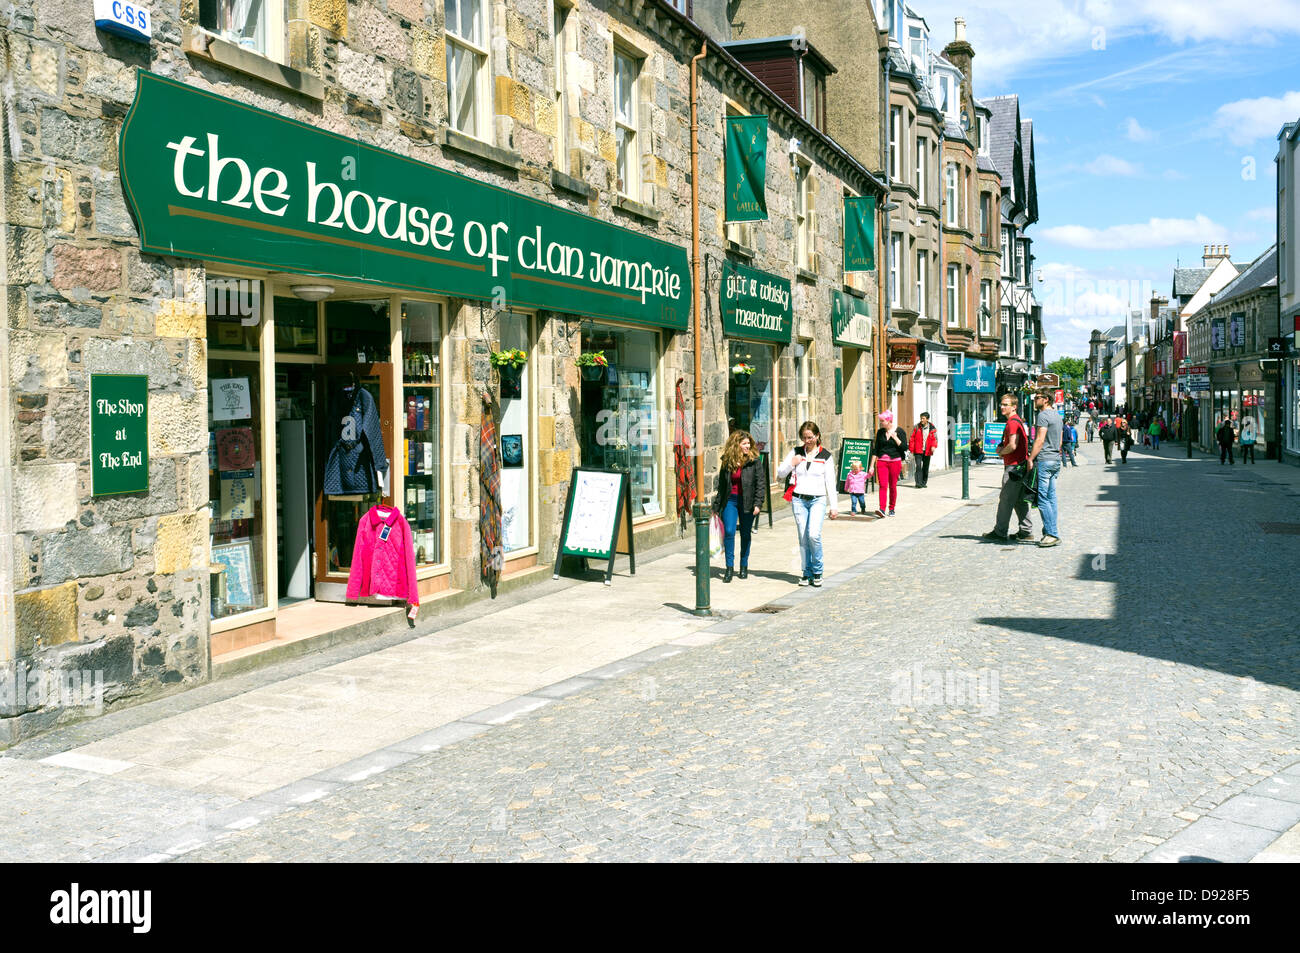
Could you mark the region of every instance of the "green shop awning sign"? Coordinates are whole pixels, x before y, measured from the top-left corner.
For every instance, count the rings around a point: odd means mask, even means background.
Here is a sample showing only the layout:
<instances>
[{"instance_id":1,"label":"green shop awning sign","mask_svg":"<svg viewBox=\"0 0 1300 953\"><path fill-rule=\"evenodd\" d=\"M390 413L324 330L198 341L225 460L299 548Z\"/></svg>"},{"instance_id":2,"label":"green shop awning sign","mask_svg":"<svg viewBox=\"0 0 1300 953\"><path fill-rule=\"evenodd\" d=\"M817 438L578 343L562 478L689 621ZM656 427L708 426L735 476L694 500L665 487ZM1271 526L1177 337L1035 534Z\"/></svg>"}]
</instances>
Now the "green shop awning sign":
<instances>
[{"instance_id":1,"label":"green shop awning sign","mask_svg":"<svg viewBox=\"0 0 1300 953\"><path fill-rule=\"evenodd\" d=\"M723 262L720 298L724 335L728 337L788 344L791 339L792 317L791 283L787 279L727 260Z\"/></svg>"},{"instance_id":2,"label":"green shop awning sign","mask_svg":"<svg viewBox=\"0 0 1300 953\"><path fill-rule=\"evenodd\" d=\"M133 103L122 128L120 147L123 190L137 221L143 251L486 300L504 296L509 305L561 310L680 330L687 328L690 305L689 266L685 249L626 229L141 70Z\"/></svg>"},{"instance_id":3,"label":"green shop awning sign","mask_svg":"<svg viewBox=\"0 0 1300 953\"><path fill-rule=\"evenodd\" d=\"M842 291L834 290L831 293L831 319L834 345L842 347L852 347L869 350L871 346L872 323L867 299L862 299Z\"/></svg>"}]
</instances>

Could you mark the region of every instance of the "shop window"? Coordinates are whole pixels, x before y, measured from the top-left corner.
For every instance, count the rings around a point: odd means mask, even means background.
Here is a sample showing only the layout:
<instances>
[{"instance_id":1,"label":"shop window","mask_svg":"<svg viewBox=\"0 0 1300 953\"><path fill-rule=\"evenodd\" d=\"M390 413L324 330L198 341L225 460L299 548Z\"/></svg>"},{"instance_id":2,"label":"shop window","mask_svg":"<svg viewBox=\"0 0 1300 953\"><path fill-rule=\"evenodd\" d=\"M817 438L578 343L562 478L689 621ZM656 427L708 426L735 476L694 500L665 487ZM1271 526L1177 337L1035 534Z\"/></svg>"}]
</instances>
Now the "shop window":
<instances>
[{"instance_id":1,"label":"shop window","mask_svg":"<svg viewBox=\"0 0 1300 953\"><path fill-rule=\"evenodd\" d=\"M642 60L616 48L614 55L615 77L615 130L617 191L632 200L639 200L641 179L637 89Z\"/></svg>"},{"instance_id":2,"label":"shop window","mask_svg":"<svg viewBox=\"0 0 1300 953\"><path fill-rule=\"evenodd\" d=\"M442 445L440 349L442 322L442 305L432 302L407 300L401 303L403 436L401 445L404 494L404 514L412 530L418 567L442 562Z\"/></svg>"},{"instance_id":3,"label":"shop window","mask_svg":"<svg viewBox=\"0 0 1300 953\"><path fill-rule=\"evenodd\" d=\"M277 296L274 300L275 328L275 348L277 354L287 353L315 355L319 353L319 305L315 302L305 301L297 298Z\"/></svg>"},{"instance_id":4,"label":"shop window","mask_svg":"<svg viewBox=\"0 0 1300 953\"><path fill-rule=\"evenodd\" d=\"M751 434L759 451L768 451L773 440L773 409L775 405L775 359L773 346L733 340L728 342L729 377L728 392L728 430L744 429ZM746 366L753 368L750 374L735 369Z\"/></svg>"},{"instance_id":5,"label":"shop window","mask_svg":"<svg viewBox=\"0 0 1300 953\"><path fill-rule=\"evenodd\" d=\"M216 36L241 48L280 63L284 63L285 34L286 22L283 0L199 0L199 24Z\"/></svg>"},{"instance_id":6,"label":"shop window","mask_svg":"<svg viewBox=\"0 0 1300 953\"><path fill-rule=\"evenodd\" d=\"M517 375L507 372L501 374L499 435L501 459L502 549L507 554L532 545L531 520L531 502L533 495L530 476L532 469L533 440L531 431L530 390L533 347L530 336L530 315L502 312L498 317L499 349L504 350L518 349L525 352L529 358Z\"/></svg>"},{"instance_id":7,"label":"shop window","mask_svg":"<svg viewBox=\"0 0 1300 953\"><path fill-rule=\"evenodd\" d=\"M485 141L491 140L489 68L489 34L488 17L483 0L445 0L445 21L448 109L449 123L454 130Z\"/></svg>"},{"instance_id":8,"label":"shop window","mask_svg":"<svg viewBox=\"0 0 1300 953\"><path fill-rule=\"evenodd\" d=\"M662 514L658 429L656 409L659 405L657 371L659 348L658 336L654 331L632 330L594 324L584 328L581 335L581 352L602 351L609 366L594 380L583 378L581 386L581 444L583 465L623 470L630 474L633 517Z\"/></svg>"},{"instance_id":9,"label":"shop window","mask_svg":"<svg viewBox=\"0 0 1300 953\"><path fill-rule=\"evenodd\" d=\"M210 276L205 284L208 350L258 352L261 326L261 282L256 280Z\"/></svg>"},{"instance_id":10,"label":"shop window","mask_svg":"<svg viewBox=\"0 0 1300 953\"><path fill-rule=\"evenodd\" d=\"M211 566L222 568L211 575L210 616L214 621L268 606L263 488L262 483L263 417L262 370L258 346L260 326L228 321L232 289L253 290L260 305L260 282L213 277L209 281L208 303L209 355L207 366L209 397L207 404ZM229 351L252 351L247 356L231 355Z\"/></svg>"}]
</instances>

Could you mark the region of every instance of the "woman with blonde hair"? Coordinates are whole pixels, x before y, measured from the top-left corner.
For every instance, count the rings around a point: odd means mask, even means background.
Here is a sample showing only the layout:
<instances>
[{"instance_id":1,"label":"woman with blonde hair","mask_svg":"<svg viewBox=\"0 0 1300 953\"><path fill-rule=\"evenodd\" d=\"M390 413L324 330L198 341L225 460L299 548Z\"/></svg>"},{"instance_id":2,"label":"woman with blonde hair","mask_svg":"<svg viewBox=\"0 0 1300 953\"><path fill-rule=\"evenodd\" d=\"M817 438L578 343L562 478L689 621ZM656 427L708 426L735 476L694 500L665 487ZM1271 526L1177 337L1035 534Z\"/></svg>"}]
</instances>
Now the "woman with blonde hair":
<instances>
[{"instance_id":1,"label":"woman with blonde hair","mask_svg":"<svg viewBox=\"0 0 1300 953\"><path fill-rule=\"evenodd\" d=\"M743 430L732 430L723 448L716 492L712 505L713 512L721 517L724 529L724 548L726 567L723 582L728 583L733 579L735 540L738 529L741 544L739 578L747 578L753 521L759 513L762 478L761 458L751 434Z\"/></svg>"}]
</instances>

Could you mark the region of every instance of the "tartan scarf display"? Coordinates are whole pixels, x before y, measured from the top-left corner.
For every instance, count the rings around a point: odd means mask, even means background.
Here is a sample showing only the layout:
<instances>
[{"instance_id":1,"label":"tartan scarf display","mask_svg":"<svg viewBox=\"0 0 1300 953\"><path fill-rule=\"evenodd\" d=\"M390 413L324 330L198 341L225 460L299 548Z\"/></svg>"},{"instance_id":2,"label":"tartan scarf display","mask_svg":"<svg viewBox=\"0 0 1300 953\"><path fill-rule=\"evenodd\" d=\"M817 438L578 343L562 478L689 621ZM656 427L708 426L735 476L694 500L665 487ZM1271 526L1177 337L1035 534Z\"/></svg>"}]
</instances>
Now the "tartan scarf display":
<instances>
[{"instance_id":1,"label":"tartan scarf display","mask_svg":"<svg viewBox=\"0 0 1300 953\"><path fill-rule=\"evenodd\" d=\"M500 457L492 404L488 393L482 393L482 416L479 445L480 518L479 522L482 571L482 579L490 586L492 599L496 597L499 578L503 564L502 541L502 519Z\"/></svg>"},{"instance_id":2,"label":"tartan scarf display","mask_svg":"<svg viewBox=\"0 0 1300 953\"><path fill-rule=\"evenodd\" d=\"M690 455L690 442L687 424L685 398L683 388L685 378L678 378L676 385L674 431L674 460L676 476L676 509L680 524L685 525L690 515L692 504L696 497L696 486L693 461Z\"/></svg>"}]
</instances>

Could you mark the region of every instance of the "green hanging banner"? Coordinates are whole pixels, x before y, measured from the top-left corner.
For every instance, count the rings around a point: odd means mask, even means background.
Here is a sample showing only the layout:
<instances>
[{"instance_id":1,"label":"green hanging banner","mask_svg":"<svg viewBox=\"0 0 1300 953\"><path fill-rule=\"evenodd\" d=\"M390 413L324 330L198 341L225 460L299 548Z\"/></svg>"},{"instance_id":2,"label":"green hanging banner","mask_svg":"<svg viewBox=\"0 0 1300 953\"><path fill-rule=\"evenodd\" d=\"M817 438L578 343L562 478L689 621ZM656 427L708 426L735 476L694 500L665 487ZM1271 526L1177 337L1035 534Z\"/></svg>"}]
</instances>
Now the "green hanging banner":
<instances>
[{"instance_id":1,"label":"green hanging banner","mask_svg":"<svg viewBox=\"0 0 1300 953\"><path fill-rule=\"evenodd\" d=\"M725 219L729 222L765 221L768 217L766 204L765 189L768 116L726 116L725 175Z\"/></svg>"},{"instance_id":2,"label":"green hanging banner","mask_svg":"<svg viewBox=\"0 0 1300 953\"><path fill-rule=\"evenodd\" d=\"M337 134L140 70L135 99L123 123L120 142L122 189L138 225L142 251L485 300L503 295L508 306L542 308L680 330L687 328L690 308L690 272L685 248Z\"/></svg>"},{"instance_id":3,"label":"green hanging banner","mask_svg":"<svg viewBox=\"0 0 1300 953\"><path fill-rule=\"evenodd\" d=\"M875 196L851 196L844 198L844 272L875 271Z\"/></svg>"}]
</instances>

